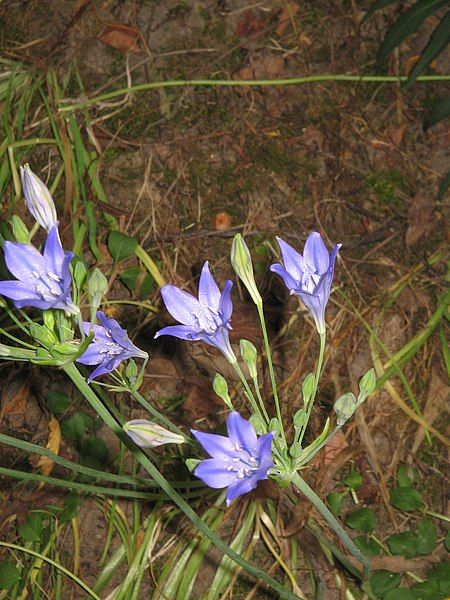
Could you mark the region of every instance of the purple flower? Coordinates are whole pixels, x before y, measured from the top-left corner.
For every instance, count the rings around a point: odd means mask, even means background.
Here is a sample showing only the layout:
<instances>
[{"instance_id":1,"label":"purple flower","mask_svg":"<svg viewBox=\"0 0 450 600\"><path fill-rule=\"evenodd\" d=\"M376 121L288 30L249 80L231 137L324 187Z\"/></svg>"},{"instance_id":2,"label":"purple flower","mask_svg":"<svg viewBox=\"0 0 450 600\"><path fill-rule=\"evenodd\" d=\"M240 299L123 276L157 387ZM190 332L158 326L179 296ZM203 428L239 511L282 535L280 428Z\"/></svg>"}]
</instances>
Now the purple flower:
<instances>
[{"instance_id":1,"label":"purple flower","mask_svg":"<svg viewBox=\"0 0 450 600\"><path fill-rule=\"evenodd\" d=\"M290 293L300 297L313 316L319 334L325 334L325 309L329 299L334 271L334 265L337 254L342 244L336 244L330 255L318 231L314 232L308 236L305 244L303 256L281 239L277 238L281 250L284 266L280 264L273 264L270 269L282 277Z\"/></svg>"},{"instance_id":2,"label":"purple flower","mask_svg":"<svg viewBox=\"0 0 450 600\"><path fill-rule=\"evenodd\" d=\"M33 173L28 164L20 168L23 192L28 209L40 225L49 232L51 228L58 225L56 210L52 197L49 190L42 180Z\"/></svg>"},{"instance_id":3,"label":"purple flower","mask_svg":"<svg viewBox=\"0 0 450 600\"><path fill-rule=\"evenodd\" d=\"M254 489L258 481L268 478L268 470L273 466L272 455L272 447L273 433L268 433L258 438L252 425L236 412L232 412L227 419L228 437L191 430L194 436L212 458L203 460L195 469L194 474L198 477L208 486L214 488L228 488L226 502L228 506L233 499Z\"/></svg>"},{"instance_id":4,"label":"purple flower","mask_svg":"<svg viewBox=\"0 0 450 600\"><path fill-rule=\"evenodd\" d=\"M120 326L116 320L107 317L102 311L97 311L97 318L100 324L92 326L94 333L94 339L87 349L76 361L85 365L97 365L97 368L93 371L88 379L88 382L99 376L110 372L116 369L122 361L132 357L147 358L147 353L137 348L131 341L128 336L126 331ZM91 324L88 322L83 322L84 333L88 334L91 330Z\"/></svg>"},{"instance_id":5,"label":"purple flower","mask_svg":"<svg viewBox=\"0 0 450 600\"><path fill-rule=\"evenodd\" d=\"M156 334L155 338L164 335L170 335L182 339L194 341L200 340L221 350L231 363L237 362L230 343L229 338L230 320L232 312L231 290L232 282L227 280L221 293L210 272L208 262L204 263L199 282L198 300L190 294L172 285L166 285L162 287L161 291L167 310L181 325L165 327Z\"/></svg>"},{"instance_id":6,"label":"purple flower","mask_svg":"<svg viewBox=\"0 0 450 600\"><path fill-rule=\"evenodd\" d=\"M59 236L58 230L55 225L49 231L42 255L33 245L29 244L6 241L3 247L6 265L17 281L0 281L0 294L13 300L14 305L18 308L29 306L44 310L51 309L61 309L73 314L79 313L79 308L71 301L71 276L69 268L69 264L73 256L72 252L64 253Z\"/></svg>"}]
</instances>

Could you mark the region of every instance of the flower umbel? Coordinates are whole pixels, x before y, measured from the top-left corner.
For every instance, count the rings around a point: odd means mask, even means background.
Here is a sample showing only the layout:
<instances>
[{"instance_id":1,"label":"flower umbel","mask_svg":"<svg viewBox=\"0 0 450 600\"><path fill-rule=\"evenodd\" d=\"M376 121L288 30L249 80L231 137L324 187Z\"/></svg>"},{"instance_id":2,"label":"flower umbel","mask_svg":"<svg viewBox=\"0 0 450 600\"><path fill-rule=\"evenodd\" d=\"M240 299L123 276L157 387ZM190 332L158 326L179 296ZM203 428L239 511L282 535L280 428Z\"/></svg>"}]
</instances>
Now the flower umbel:
<instances>
[{"instance_id":1,"label":"flower umbel","mask_svg":"<svg viewBox=\"0 0 450 600\"><path fill-rule=\"evenodd\" d=\"M334 272L334 263L341 244L336 244L331 253L329 253L319 233L314 231L308 237L305 244L303 256L281 239L277 238L283 258L284 266L280 264L273 264L270 269L282 277L291 294L299 296L309 310L314 319L319 334L325 334L325 309L329 299Z\"/></svg>"},{"instance_id":2,"label":"flower umbel","mask_svg":"<svg viewBox=\"0 0 450 600\"><path fill-rule=\"evenodd\" d=\"M56 210L51 194L44 182L33 173L28 164L25 164L25 166L20 168L23 192L28 209L39 224L48 232L52 229L51 228L58 225Z\"/></svg>"},{"instance_id":3,"label":"flower umbel","mask_svg":"<svg viewBox=\"0 0 450 600\"><path fill-rule=\"evenodd\" d=\"M232 282L227 280L221 293L210 272L208 262L204 263L199 282L198 300L193 296L173 285L166 285L161 288L161 293L168 312L182 325L168 326L156 333L155 338L164 335L170 335L182 339L194 341L200 340L221 350L228 360L232 363L236 362L236 358L230 344L229 338L230 320L232 312L231 290Z\"/></svg>"},{"instance_id":4,"label":"flower umbel","mask_svg":"<svg viewBox=\"0 0 450 600\"><path fill-rule=\"evenodd\" d=\"M232 412L227 419L228 437L191 430L197 440L212 458L203 460L195 469L194 474L202 480L207 486L218 489L228 487L226 502L228 506L233 499L250 491L256 487L258 481L268 478L268 470L273 466L272 455L272 447L273 433L268 433L258 438L252 425L236 412Z\"/></svg>"},{"instance_id":5,"label":"flower umbel","mask_svg":"<svg viewBox=\"0 0 450 600\"><path fill-rule=\"evenodd\" d=\"M147 353L137 348L131 341L128 336L126 331L120 326L116 320L107 317L102 311L97 311L97 318L100 324L98 325L92 325L88 322L83 322L84 333L89 334L91 327L94 332L94 339L87 349L76 361L85 365L97 365L97 368L93 371L88 379L88 382L101 375L114 371L122 361L132 357L147 358Z\"/></svg>"},{"instance_id":6,"label":"flower umbel","mask_svg":"<svg viewBox=\"0 0 450 600\"><path fill-rule=\"evenodd\" d=\"M80 310L71 300L71 277L69 265L73 256L72 252L64 253L59 236L58 230L55 226L50 229L42 255L33 245L29 244L6 241L3 247L6 265L17 281L0 281L0 294L11 299L17 308L28 306L44 310L53 309L60 309L76 315Z\"/></svg>"}]
</instances>

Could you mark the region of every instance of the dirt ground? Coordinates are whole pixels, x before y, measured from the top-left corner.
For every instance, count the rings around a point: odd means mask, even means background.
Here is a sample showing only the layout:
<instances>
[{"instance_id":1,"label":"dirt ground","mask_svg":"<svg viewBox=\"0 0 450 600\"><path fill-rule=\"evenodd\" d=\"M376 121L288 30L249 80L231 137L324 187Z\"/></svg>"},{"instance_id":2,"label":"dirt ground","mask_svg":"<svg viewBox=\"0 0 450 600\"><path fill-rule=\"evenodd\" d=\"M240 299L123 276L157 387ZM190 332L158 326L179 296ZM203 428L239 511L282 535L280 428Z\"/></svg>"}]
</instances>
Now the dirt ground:
<instances>
[{"instance_id":1,"label":"dirt ground","mask_svg":"<svg viewBox=\"0 0 450 600\"><path fill-rule=\"evenodd\" d=\"M319 404L313 420L313 433L318 434L335 397L354 386L376 359L363 318L385 345L381 366L419 332L434 312L446 286L445 245L448 240L446 199L436 200L438 187L450 164L450 127L445 121L424 133L421 122L432 101L450 90L444 83L419 84L405 91L396 83L326 82L280 87L235 88L202 86L141 91L101 102L75 113L79 126L99 155L98 173L107 193L107 203L96 204L99 249L106 248L108 228L105 212L118 220L121 230L136 237L160 265L165 279L193 291L203 262L208 259L220 283L233 275L228 258L233 234L243 232L255 258L257 276L266 304L285 416L294 412L302 379L313 369L318 344L307 314L267 269L276 256L278 235L300 250L309 231L319 230L328 244L343 243L335 273L335 290L327 310L329 341ZM372 74L376 50L397 13L391 8L361 23L370 2L318 0L299 2L192 1L166 0L5 1L0 6L2 55L41 71L53 66L60 77L76 67L88 99L109 90L161 80L224 79L281 79L325 73ZM392 484L398 464L415 465L426 483L425 497L431 510L446 513L444 445L423 443L423 429L404 412L401 403L408 401L398 379L393 380L368 401L337 444L334 455L323 455L308 472L309 481L326 496L333 488L341 470L354 465L365 475L359 498L383 513L383 495ZM160 406L175 405L180 425L219 426L227 414L211 390L210 379L227 364L211 350L169 339L153 340L154 332L171 319L164 311L155 315L136 308L114 311L151 355L143 391ZM403 370L428 423L445 434L444 405L449 396L438 333L434 333ZM1 429L45 446L48 433L41 386L64 385L57 373L41 376L22 366L2 389L2 407L33 377L34 391L19 411L4 410ZM91 583L98 573L95 558L102 546L103 514L92 524L92 511L87 507L80 535L90 541L83 551L83 576ZM257 320L245 291L236 285L232 340L247 338L259 344ZM402 75L427 40L427 30L409 38L386 66L386 72ZM40 150L26 156L33 168L49 163L53 173L59 163L55 150ZM16 511L22 492L5 480L4 489ZM117 277L109 298L120 299L131 295ZM435 67L435 73L450 72L450 51L444 52ZM2 463L20 465L21 456L2 452ZM63 440L61 454L76 460L76 450ZM82 98L79 87L65 91L68 103ZM401 281L408 281L395 303L390 302ZM64 206L63 185L55 194L57 205ZM384 536L399 526L386 520ZM157 305L160 297L155 288L149 301ZM438 261L429 261L433 253L441 253Z\"/></svg>"}]
</instances>

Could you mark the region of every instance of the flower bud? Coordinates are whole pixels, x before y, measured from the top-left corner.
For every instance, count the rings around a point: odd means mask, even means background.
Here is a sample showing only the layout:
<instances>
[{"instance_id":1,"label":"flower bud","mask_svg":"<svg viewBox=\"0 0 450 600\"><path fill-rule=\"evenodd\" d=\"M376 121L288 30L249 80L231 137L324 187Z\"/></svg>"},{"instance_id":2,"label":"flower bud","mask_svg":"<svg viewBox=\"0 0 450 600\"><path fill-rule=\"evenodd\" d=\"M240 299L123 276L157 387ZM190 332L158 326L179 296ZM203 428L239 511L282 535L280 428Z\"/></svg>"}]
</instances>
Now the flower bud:
<instances>
[{"instance_id":1,"label":"flower bud","mask_svg":"<svg viewBox=\"0 0 450 600\"><path fill-rule=\"evenodd\" d=\"M221 374L217 373L215 376L213 383L213 389L216 394L220 397L231 410L234 410L228 391L228 384L224 378Z\"/></svg>"},{"instance_id":2,"label":"flower bud","mask_svg":"<svg viewBox=\"0 0 450 600\"><path fill-rule=\"evenodd\" d=\"M261 417L257 414L252 414L249 419L250 424L252 425L258 435L261 435L266 433L266 428L264 422Z\"/></svg>"},{"instance_id":3,"label":"flower bud","mask_svg":"<svg viewBox=\"0 0 450 600\"><path fill-rule=\"evenodd\" d=\"M314 373L309 373L305 379L302 385L302 392L304 404L304 408L307 408L310 401L315 392L316 386L316 381Z\"/></svg>"},{"instance_id":4,"label":"flower bud","mask_svg":"<svg viewBox=\"0 0 450 600\"><path fill-rule=\"evenodd\" d=\"M293 417L293 423L295 428L303 428L306 423L306 417L307 417L306 413L304 409L297 410Z\"/></svg>"},{"instance_id":5,"label":"flower bud","mask_svg":"<svg viewBox=\"0 0 450 600\"><path fill-rule=\"evenodd\" d=\"M135 419L124 424L123 429L132 440L139 446L144 448L155 447L165 444L172 443L180 444L186 441L184 436L174 433L153 422L151 422L145 419Z\"/></svg>"},{"instance_id":6,"label":"flower bud","mask_svg":"<svg viewBox=\"0 0 450 600\"><path fill-rule=\"evenodd\" d=\"M256 360L257 362L257 350L255 346L249 341L241 338L240 343L240 349L241 355L249 371L249 373L252 379L256 379L257 377Z\"/></svg>"},{"instance_id":7,"label":"flower bud","mask_svg":"<svg viewBox=\"0 0 450 600\"><path fill-rule=\"evenodd\" d=\"M339 397L336 401L334 405L334 409L337 415L337 424L340 428L354 413L357 407L357 401L353 393L349 392Z\"/></svg>"},{"instance_id":8,"label":"flower bud","mask_svg":"<svg viewBox=\"0 0 450 600\"><path fill-rule=\"evenodd\" d=\"M58 225L56 210L51 194L44 182L33 173L28 164L20 168L23 192L27 206L30 212L39 224L48 232L53 227Z\"/></svg>"},{"instance_id":9,"label":"flower bud","mask_svg":"<svg viewBox=\"0 0 450 600\"><path fill-rule=\"evenodd\" d=\"M14 237L17 242L21 243L30 244L30 234L24 222L16 215L11 216L11 225Z\"/></svg>"},{"instance_id":10,"label":"flower bud","mask_svg":"<svg viewBox=\"0 0 450 600\"><path fill-rule=\"evenodd\" d=\"M374 392L376 385L376 378L375 371L372 367L365 374L360 381L359 386L360 392L358 400L361 402L368 396Z\"/></svg>"},{"instance_id":11,"label":"flower bud","mask_svg":"<svg viewBox=\"0 0 450 600\"><path fill-rule=\"evenodd\" d=\"M248 248L240 233L238 234L233 239L231 251L231 263L237 275L241 280L247 289L256 305L262 305L262 299L255 282L251 256Z\"/></svg>"},{"instance_id":12,"label":"flower bud","mask_svg":"<svg viewBox=\"0 0 450 600\"><path fill-rule=\"evenodd\" d=\"M91 303L91 313L94 314L96 313L99 306L103 297L108 291L108 283L106 278L101 271L97 268L95 268L89 277L87 286L90 299Z\"/></svg>"}]
</instances>

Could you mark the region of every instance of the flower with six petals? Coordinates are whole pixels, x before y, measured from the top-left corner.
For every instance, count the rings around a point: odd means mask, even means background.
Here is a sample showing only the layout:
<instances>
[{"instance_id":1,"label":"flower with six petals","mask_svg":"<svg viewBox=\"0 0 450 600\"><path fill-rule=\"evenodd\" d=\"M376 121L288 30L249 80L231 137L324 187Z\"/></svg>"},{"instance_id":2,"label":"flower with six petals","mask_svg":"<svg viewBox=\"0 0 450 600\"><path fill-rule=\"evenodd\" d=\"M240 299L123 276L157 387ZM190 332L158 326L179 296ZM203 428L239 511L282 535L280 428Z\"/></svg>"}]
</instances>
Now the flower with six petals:
<instances>
[{"instance_id":1,"label":"flower with six petals","mask_svg":"<svg viewBox=\"0 0 450 600\"><path fill-rule=\"evenodd\" d=\"M119 325L117 321L106 316L102 311L97 311L97 318L100 324L96 325L92 325L88 322L83 322L84 333L89 334L91 326L94 333L94 339L82 355L77 360L80 364L97 366L88 379L88 382L101 375L114 371L122 361L132 357L147 358L147 353L142 351L133 344L129 338L126 331Z\"/></svg>"},{"instance_id":2,"label":"flower with six petals","mask_svg":"<svg viewBox=\"0 0 450 600\"><path fill-rule=\"evenodd\" d=\"M218 489L227 487L226 504L230 504L232 500L254 489L258 481L268 479L268 470L273 467L272 452L273 433L269 433L258 437L252 425L236 412L231 412L227 419L228 437L191 430L197 440L211 457L200 462L194 472L207 486Z\"/></svg>"},{"instance_id":3,"label":"flower with six petals","mask_svg":"<svg viewBox=\"0 0 450 600\"><path fill-rule=\"evenodd\" d=\"M269 269L282 277L291 294L299 296L309 310L314 319L319 334L325 334L325 309L329 299L334 272L334 263L341 244L336 244L331 253L329 253L319 233L314 231L308 237L305 244L303 256L281 239L277 238L280 248L284 265L274 263Z\"/></svg>"},{"instance_id":4,"label":"flower with six petals","mask_svg":"<svg viewBox=\"0 0 450 600\"><path fill-rule=\"evenodd\" d=\"M236 358L232 349L229 338L230 320L232 312L231 290L232 282L227 280L221 293L210 272L208 262L204 263L199 282L198 299L188 293L173 285L166 285L161 288L161 293L167 310L181 325L167 326L156 333L155 338L164 335L170 335L182 339L194 341L200 340L221 350L228 360L232 363L236 362Z\"/></svg>"},{"instance_id":5,"label":"flower with six petals","mask_svg":"<svg viewBox=\"0 0 450 600\"><path fill-rule=\"evenodd\" d=\"M71 300L71 276L69 265L73 255L72 251L65 253L62 247L57 227L53 225L48 234L44 249L42 254L31 244L6 241L3 247L6 265L11 273L18 280L4 281L0 282L0 294L11 299L17 308L28 306L44 310L53 309L60 309L76 315L80 310Z\"/></svg>"}]
</instances>

